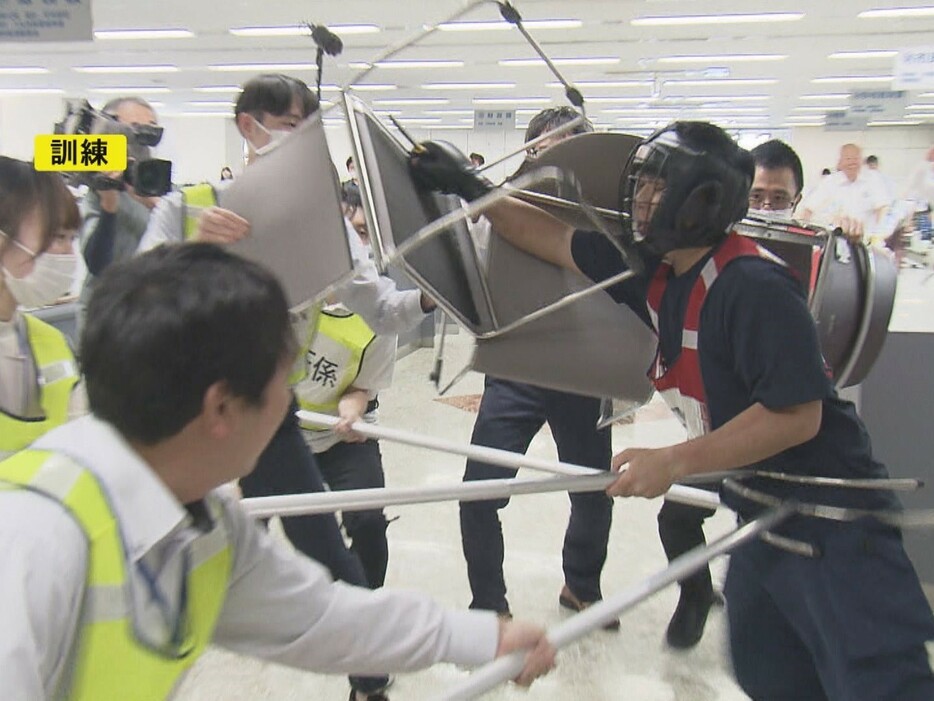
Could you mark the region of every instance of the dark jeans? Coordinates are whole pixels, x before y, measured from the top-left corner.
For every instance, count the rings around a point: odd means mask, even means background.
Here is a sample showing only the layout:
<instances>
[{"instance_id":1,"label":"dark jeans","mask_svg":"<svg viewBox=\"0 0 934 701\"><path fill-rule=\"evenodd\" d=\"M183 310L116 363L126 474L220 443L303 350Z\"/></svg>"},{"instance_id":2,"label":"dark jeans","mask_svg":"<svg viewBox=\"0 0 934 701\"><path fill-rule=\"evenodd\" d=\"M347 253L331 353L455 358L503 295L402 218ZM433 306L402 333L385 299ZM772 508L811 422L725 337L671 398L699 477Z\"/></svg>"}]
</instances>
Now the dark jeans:
<instances>
[{"instance_id":1,"label":"dark jeans","mask_svg":"<svg viewBox=\"0 0 934 701\"><path fill-rule=\"evenodd\" d=\"M294 400L285 418L269 444L261 455L253 472L240 480L241 491L245 497L254 497L301 493L325 492L324 484L313 454L305 442L295 414L297 407ZM367 587L367 580L359 559L346 546L335 517L331 514L282 518L282 525L288 537L296 549L328 568L333 577L354 585ZM353 688L365 693L379 690L386 686L389 677L351 677L350 681Z\"/></svg>"},{"instance_id":2,"label":"dark jeans","mask_svg":"<svg viewBox=\"0 0 934 701\"><path fill-rule=\"evenodd\" d=\"M596 431L600 400L488 377L471 441L478 445L525 453L532 439L546 421L550 425L561 461L609 470L611 455L609 430ZM583 601L593 601L601 598L600 577L605 560L612 515L612 500L602 492L570 494L571 513L562 551L565 582L574 594ZM504 547L501 525L497 511L508 504L508 498L460 504L462 542L473 599L470 607L499 611L509 610L503 573ZM514 477L515 470L468 460L464 481Z\"/></svg>"},{"instance_id":3,"label":"dark jeans","mask_svg":"<svg viewBox=\"0 0 934 701\"><path fill-rule=\"evenodd\" d=\"M715 510L665 500L657 516L659 536L669 562L695 548L706 544L703 528L704 521L715 513ZM709 567L705 567L679 582L686 594L695 595L699 597L712 592L712 583Z\"/></svg>"},{"instance_id":4,"label":"dark jeans","mask_svg":"<svg viewBox=\"0 0 934 701\"><path fill-rule=\"evenodd\" d=\"M324 452L315 455L325 482L334 491L385 487L385 482L378 441L368 440L362 443L339 442ZM351 541L351 548L362 562L368 584L372 588L379 588L384 584L388 561L388 545L386 536L387 522L382 509L361 511L353 511L342 514L343 525Z\"/></svg>"},{"instance_id":5,"label":"dark jeans","mask_svg":"<svg viewBox=\"0 0 934 701\"><path fill-rule=\"evenodd\" d=\"M799 519L779 528L780 534L819 546L821 557L810 558L788 553L761 541L753 541L732 552L725 590L734 670L740 686L755 701L818 701L831 700L916 701L934 699L934 678L923 643L934 638L934 619L897 530L874 523L833 523L810 519Z\"/></svg>"}]
</instances>

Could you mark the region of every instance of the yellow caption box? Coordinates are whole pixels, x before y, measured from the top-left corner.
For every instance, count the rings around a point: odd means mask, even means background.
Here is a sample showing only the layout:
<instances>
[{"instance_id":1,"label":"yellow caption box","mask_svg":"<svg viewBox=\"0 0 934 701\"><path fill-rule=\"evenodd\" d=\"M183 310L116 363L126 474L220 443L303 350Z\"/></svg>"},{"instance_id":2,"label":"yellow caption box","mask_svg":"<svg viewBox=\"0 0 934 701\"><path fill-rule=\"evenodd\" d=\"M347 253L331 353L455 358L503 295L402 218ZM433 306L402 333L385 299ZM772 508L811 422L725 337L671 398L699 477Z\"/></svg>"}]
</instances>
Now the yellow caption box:
<instances>
[{"instance_id":1,"label":"yellow caption box","mask_svg":"<svg viewBox=\"0 0 934 701\"><path fill-rule=\"evenodd\" d=\"M127 137L122 134L92 134L90 135L36 135L35 140L35 169L42 171L122 171L127 168Z\"/></svg>"}]
</instances>

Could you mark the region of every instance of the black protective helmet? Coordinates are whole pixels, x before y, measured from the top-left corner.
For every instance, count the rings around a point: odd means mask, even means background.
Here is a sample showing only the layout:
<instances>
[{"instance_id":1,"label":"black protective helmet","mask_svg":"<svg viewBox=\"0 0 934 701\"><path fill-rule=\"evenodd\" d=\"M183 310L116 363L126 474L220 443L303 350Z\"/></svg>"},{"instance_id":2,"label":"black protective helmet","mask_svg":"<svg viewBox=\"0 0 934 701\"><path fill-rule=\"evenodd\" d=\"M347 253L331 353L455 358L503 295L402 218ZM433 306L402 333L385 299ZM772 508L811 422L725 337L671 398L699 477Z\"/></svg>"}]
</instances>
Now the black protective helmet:
<instances>
[{"instance_id":1,"label":"black protective helmet","mask_svg":"<svg viewBox=\"0 0 934 701\"><path fill-rule=\"evenodd\" d=\"M624 231L632 241L645 245L652 252L661 255L675 249L714 245L725 237L736 222L745 216L748 206L748 195L754 175L754 162L749 152L738 146L726 132L708 122L673 122L643 141L632 153L621 183L621 207Z\"/></svg>"}]
</instances>

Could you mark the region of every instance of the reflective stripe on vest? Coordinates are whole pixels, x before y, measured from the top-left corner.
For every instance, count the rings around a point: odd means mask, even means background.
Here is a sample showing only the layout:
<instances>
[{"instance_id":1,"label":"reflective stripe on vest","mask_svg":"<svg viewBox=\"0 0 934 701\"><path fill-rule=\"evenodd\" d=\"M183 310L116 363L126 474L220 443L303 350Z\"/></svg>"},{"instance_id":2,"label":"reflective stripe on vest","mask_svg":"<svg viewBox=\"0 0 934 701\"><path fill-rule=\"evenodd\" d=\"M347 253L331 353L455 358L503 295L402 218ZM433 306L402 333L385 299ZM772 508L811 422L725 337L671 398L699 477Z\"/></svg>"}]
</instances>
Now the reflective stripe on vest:
<instances>
[{"instance_id":1,"label":"reflective stripe on vest","mask_svg":"<svg viewBox=\"0 0 934 701\"><path fill-rule=\"evenodd\" d=\"M186 669L190 667L209 643L226 594L231 564L231 555L223 520L216 504L210 504L215 528L191 542L185 618L185 638L179 647L179 653L170 656L145 646L135 636L132 620L126 555L116 518L104 491L92 473L62 454L26 449L0 463L0 501L4 490L25 488L59 502L83 530L88 543L88 567L78 630L60 696L71 701L97 701L104 699L162 700L170 695Z\"/></svg>"},{"instance_id":2,"label":"reflective stripe on vest","mask_svg":"<svg viewBox=\"0 0 934 701\"><path fill-rule=\"evenodd\" d=\"M24 315L28 343L38 374L40 404L43 416L39 418L15 417L0 410L0 460L26 447L50 430L67 421L69 403L72 391L80 378L72 352L64 335L52 326L30 315Z\"/></svg>"},{"instance_id":3,"label":"reflective stripe on vest","mask_svg":"<svg viewBox=\"0 0 934 701\"><path fill-rule=\"evenodd\" d=\"M181 189L183 201L183 221L184 227L183 232L185 241L192 239L198 231L198 226L201 210L216 205L217 201L216 191L210 183L202 183L197 185L185 187Z\"/></svg>"},{"instance_id":4,"label":"reflective stripe on vest","mask_svg":"<svg viewBox=\"0 0 934 701\"><path fill-rule=\"evenodd\" d=\"M746 237L731 233L717 248L702 269L690 292L684 316L681 352L671 367L666 367L659 348L648 377L687 431L689 438L695 438L710 431L710 424L699 360L698 345L699 328L701 311L706 297L719 275L730 262L740 257L757 256L781 263L775 256ZM650 284L647 297L649 313L654 327L658 333L659 310L673 268L664 262L658 268Z\"/></svg>"},{"instance_id":5,"label":"reflective stripe on vest","mask_svg":"<svg viewBox=\"0 0 934 701\"><path fill-rule=\"evenodd\" d=\"M351 386L359 374L366 351L376 336L362 318L356 314L327 311L322 311L318 318L317 329L310 348L306 355L306 376L296 385L295 390L299 405L306 410L336 415L339 401L344 392Z\"/></svg>"}]
</instances>

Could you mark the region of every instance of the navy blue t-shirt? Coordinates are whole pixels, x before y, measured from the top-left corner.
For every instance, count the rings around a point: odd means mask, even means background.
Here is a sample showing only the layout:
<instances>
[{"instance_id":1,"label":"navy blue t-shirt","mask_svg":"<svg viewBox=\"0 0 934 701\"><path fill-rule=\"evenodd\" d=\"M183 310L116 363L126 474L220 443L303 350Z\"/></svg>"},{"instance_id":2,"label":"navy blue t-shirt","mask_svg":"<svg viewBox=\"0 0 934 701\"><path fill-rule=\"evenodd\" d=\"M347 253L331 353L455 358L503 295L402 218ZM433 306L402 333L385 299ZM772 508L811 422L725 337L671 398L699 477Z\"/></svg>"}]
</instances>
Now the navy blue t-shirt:
<instances>
[{"instance_id":1,"label":"navy blue t-shirt","mask_svg":"<svg viewBox=\"0 0 934 701\"><path fill-rule=\"evenodd\" d=\"M758 257L741 257L728 263L709 290L701 311L698 339L698 355L712 431L718 428L757 402L772 410L822 400L822 424L816 437L753 466L768 471L847 478L879 478L888 476L884 467L872 458L869 437L852 404L839 398L824 368L816 328L808 308L803 286L783 265ZM691 291L710 253L682 275L669 277L659 312L659 348L663 362L670 367L680 355L684 316ZM793 487L770 480L746 481L749 486L775 494L796 495L800 500L873 508L894 508L897 503L889 493L866 490ZM577 231L571 243L575 263L591 280L602 281L626 268L618 250L599 232ZM660 261L650 261L645 274L607 289L616 302L627 304L648 324L647 289Z\"/></svg>"}]
</instances>

